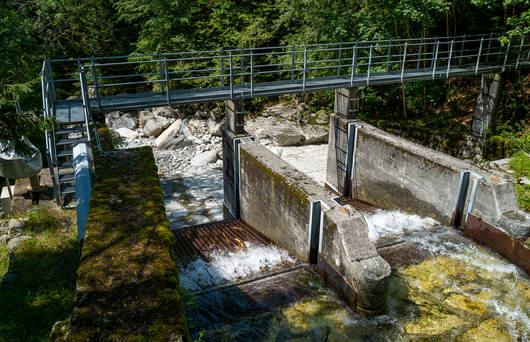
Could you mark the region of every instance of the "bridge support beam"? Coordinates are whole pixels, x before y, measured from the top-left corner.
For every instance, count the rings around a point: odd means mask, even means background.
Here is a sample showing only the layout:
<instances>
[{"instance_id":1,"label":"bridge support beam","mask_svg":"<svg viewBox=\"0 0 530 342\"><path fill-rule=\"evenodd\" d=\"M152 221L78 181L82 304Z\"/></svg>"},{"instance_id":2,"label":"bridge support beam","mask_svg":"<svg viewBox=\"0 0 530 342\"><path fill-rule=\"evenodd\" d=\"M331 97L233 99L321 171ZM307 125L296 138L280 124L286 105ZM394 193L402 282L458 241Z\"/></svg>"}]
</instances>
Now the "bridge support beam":
<instances>
[{"instance_id":1,"label":"bridge support beam","mask_svg":"<svg viewBox=\"0 0 530 342\"><path fill-rule=\"evenodd\" d=\"M351 119L355 118L359 109L359 93L358 88L342 88L335 90L335 97L334 112L346 118Z\"/></svg>"},{"instance_id":2,"label":"bridge support beam","mask_svg":"<svg viewBox=\"0 0 530 342\"><path fill-rule=\"evenodd\" d=\"M481 87L477 100L472 122L472 134L475 138L484 139L488 133L488 132L493 126L497 110L498 100L500 96L502 85L501 73L482 74Z\"/></svg>"}]
</instances>

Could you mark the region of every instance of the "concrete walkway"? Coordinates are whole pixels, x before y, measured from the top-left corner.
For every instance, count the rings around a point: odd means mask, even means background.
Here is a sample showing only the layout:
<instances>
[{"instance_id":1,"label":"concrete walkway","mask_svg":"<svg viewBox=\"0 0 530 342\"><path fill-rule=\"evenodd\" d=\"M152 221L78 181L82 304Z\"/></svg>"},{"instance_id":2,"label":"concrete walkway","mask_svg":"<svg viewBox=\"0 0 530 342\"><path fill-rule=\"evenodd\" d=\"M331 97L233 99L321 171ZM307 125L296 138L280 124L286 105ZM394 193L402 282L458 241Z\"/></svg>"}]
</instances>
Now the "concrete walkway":
<instances>
[{"instance_id":1,"label":"concrete walkway","mask_svg":"<svg viewBox=\"0 0 530 342\"><path fill-rule=\"evenodd\" d=\"M221 170L210 169L206 169L199 173L166 177L161 178L161 182L166 210L166 214L172 230L184 227L211 222L219 221L223 219L223 178Z\"/></svg>"}]
</instances>

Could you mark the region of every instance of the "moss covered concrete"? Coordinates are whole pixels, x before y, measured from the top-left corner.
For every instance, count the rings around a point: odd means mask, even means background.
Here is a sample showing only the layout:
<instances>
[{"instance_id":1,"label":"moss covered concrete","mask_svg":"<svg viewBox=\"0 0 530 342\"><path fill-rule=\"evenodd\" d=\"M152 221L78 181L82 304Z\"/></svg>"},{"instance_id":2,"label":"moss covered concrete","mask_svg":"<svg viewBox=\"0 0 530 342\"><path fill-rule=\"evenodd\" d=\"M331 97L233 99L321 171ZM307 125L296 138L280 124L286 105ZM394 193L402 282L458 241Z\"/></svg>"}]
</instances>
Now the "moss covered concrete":
<instances>
[{"instance_id":1,"label":"moss covered concrete","mask_svg":"<svg viewBox=\"0 0 530 342\"><path fill-rule=\"evenodd\" d=\"M189 336L185 320L183 302L178 289L178 274L173 249L174 239L165 216L162 192L151 147L142 148L109 152L95 157L96 177L91 199L77 282L76 305L66 339L70 341L104 340L113 341L189 341Z\"/></svg>"}]
</instances>

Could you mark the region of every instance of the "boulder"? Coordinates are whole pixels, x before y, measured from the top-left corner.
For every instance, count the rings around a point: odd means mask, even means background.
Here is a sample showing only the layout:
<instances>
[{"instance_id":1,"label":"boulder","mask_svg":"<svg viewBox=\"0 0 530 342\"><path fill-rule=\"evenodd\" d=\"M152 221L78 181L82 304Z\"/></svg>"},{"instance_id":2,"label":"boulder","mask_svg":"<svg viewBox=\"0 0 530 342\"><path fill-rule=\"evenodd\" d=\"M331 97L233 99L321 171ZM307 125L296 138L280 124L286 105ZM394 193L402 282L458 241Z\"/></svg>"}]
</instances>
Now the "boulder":
<instances>
[{"instance_id":1,"label":"boulder","mask_svg":"<svg viewBox=\"0 0 530 342\"><path fill-rule=\"evenodd\" d=\"M171 107L166 106L164 107L157 107L152 109L152 114L155 116L161 116L167 118L172 118L177 116L177 111Z\"/></svg>"},{"instance_id":2,"label":"boulder","mask_svg":"<svg viewBox=\"0 0 530 342\"><path fill-rule=\"evenodd\" d=\"M194 118L189 121L188 126L191 132L195 134L200 133L206 133L207 121L200 119Z\"/></svg>"},{"instance_id":3,"label":"boulder","mask_svg":"<svg viewBox=\"0 0 530 342\"><path fill-rule=\"evenodd\" d=\"M316 144L327 143L329 134L328 130L326 127L315 125L306 125L301 127L302 132L305 139L305 144Z\"/></svg>"},{"instance_id":4,"label":"boulder","mask_svg":"<svg viewBox=\"0 0 530 342\"><path fill-rule=\"evenodd\" d=\"M145 125L148 120L154 117L154 114L149 110L144 110L139 112L139 127L143 129Z\"/></svg>"},{"instance_id":5,"label":"boulder","mask_svg":"<svg viewBox=\"0 0 530 342\"><path fill-rule=\"evenodd\" d=\"M303 144L315 144L327 142L328 136L328 130L326 127L315 125L300 125L299 123L286 120L279 117L272 117L258 117L247 121L245 128L249 133L258 139L263 140L270 140L275 144L279 146L289 146Z\"/></svg>"},{"instance_id":6,"label":"boulder","mask_svg":"<svg viewBox=\"0 0 530 342\"><path fill-rule=\"evenodd\" d=\"M24 218L24 219L21 218L17 219L13 218L9 220L7 228L10 233L17 232L21 232L23 229L25 225L25 224L28 220L28 218Z\"/></svg>"},{"instance_id":7,"label":"boulder","mask_svg":"<svg viewBox=\"0 0 530 342\"><path fill-rule=\"evenodd\" d=\"M33 237L32 236L28 236L22 235L24 236L18 236L11 239L8 243L8 249L9 253L12 253L18 249L22 244L25 241L33 239Z\"/></svg>"},{"instance_id":8,"label":"boulder","mask_svg":"<svg viewBox=\"0 0 530 342\"><path fill-rule=\"evenodd\" d=\"M207 129L209 134L215 136L222 136L222 128L224 124L225 121L218 122L210 118L207 123Z\"/></svg>"},{"instance_id":9,"label":"boulder","mask_svg":"<svg viewBox=\"0 0 530 342\"><path fill-rule=\"evenodd\" d=\"M146 121L143 131L146 136L158 136L171 124L169 120L166 118L162 116L155 116Z\"/></svg>"},{"instance_id":10,"label":"boulder","mask_svg":"<svg viewBox=\"0 0 530 342\"><path fill-rule=\"evenodd\" d=\"M0 246L6 246L8 243L9 239L9 235L5 234L1 235L0 236Z\"/></svg>"},{"instance_id":11,"label":"boulder","mask_svg":"<svg viewBox=\"0 0 530 342\"><path fill-rule=\"evenodd\" d=\"M131 114L127 113L123 113L119 111L114 111L106 114L105 118L105 122L108 127L115 130L119 128L125 127L129 129L133 129L137 126L135 118Z\"/></svg>"},{"instance_id":12,"label":"boulder","mask_svg":"<svg viewBox=\"0 0 530 342\"><path fill-rule=\"evenodd\" d=\"M279 146L289 146L298 145L303 143L305 139L304 135L302 131L296 127L283 126L275 129L270 128L262 132L273 141L273 143Z\"/></svg>"},{"instance_id":13,"label":"boulder","mask_svg":"<svg viewBox=\"0 0 530 342\"><path fill-rule=\"evenodd\" d=\"M208 164L216 162L218 157L217 151L213 150L210 150L205 152L199 153L191 160L191 165L196 166L205 166Z\"/></svg>"},{"instance_id":14,"label":"boulder","mask_svg":"<svg viewBox=\"0 0 530 342\"><path fill-rule=\"evenodd\" d=\"M280 103L264 108L263 116L267 117L272 116L278 116L291 121L299 121L301 118L301 114L304 108L302 105L296 106L294 104L286 103Z\"/></svg>"},{"instance_id":15,"label":"boulder","mask_svg":"<svg viewBox=\"0 0 530 342\"><path fill-rule=\"evenodd\" d=\"M191 133L186 125L182 120L179 119L172 123L155 141L156 148L163 149L173 149L189 145L195 142L195 137Z\"/></svg>"},{"instance_id":16,"label":"boulder","mask_svg":"<svg viewBox=\"0 0 530 342\"><path fill-rule=\"evenodd\" d=\"M125 127L120 127L122 128L118 128L116 131L119 135L125 138L130 139L136 138L139 134L137 131L129 129Z\"/></svg>"}]
</instances>

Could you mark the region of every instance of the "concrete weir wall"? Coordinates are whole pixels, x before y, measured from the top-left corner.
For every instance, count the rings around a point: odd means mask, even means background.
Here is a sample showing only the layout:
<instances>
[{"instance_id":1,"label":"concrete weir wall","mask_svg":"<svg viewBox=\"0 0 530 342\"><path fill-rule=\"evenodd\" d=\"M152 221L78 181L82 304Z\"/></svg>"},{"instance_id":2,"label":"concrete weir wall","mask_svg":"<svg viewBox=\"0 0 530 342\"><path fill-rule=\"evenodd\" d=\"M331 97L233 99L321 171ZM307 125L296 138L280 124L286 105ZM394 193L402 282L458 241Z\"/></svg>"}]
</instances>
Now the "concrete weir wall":
<instances>
[{"instance_id":1,"label":"concrete weir wall","mask_svg":"<svg viewBox=\"0 0 530 342\"><path fill-rule=\"evenodd\" d=\"M306 175L298 171L260 144L249 142L240 144L240 169L239 184L241 218L281 247L287 250L301 261L316 264L318 271L331 287L335 289L351 307L362 313L375 314L383 312L386 307L385 296L388 286L390 267L378 254L374 246L368 239L368 228L363 216L351 207L342 207L333 199L335 195L322 187Z\"/></svg>"}]
</instances>

